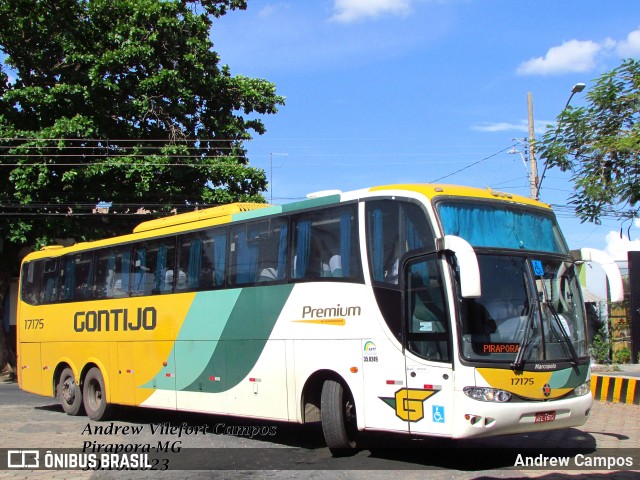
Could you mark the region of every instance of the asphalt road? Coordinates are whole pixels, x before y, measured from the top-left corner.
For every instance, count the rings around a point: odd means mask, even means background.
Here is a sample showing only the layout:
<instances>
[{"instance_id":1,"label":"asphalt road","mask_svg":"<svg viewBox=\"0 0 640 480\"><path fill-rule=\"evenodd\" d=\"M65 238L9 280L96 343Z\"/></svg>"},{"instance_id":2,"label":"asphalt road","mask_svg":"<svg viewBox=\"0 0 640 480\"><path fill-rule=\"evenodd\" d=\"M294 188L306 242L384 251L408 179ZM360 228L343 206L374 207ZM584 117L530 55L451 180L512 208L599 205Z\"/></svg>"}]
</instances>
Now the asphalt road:
<instances>
[{"instance_id":1,"label":"asphalt road","mask_svg":"<svg viewBox=\"0 0 640 480\"><path fill-rule=\"evenodd\" d=\"M640 478L640 405L595 403L591 419L584 427L522 435L514 435L483 440L455 442L438 439L415 439L394 435L369 434L364 436L364 449L352 457L334 459L324 444L320 427L247 420L228 417L132 408L121 408L111 422L93 422L84 417L72 417L64 414L56 400L21 392L15 383L0 383L0 456L8 456L7 449L39 449L43 457L46 449L53 453L84 452L98 455L122 449L131 453L150 451L150 462L155 462L153 471L83 471L6 469L0 471L0 478L239 478L314 479L318 478L369 479L387 478L400 472L403 478L589 478ZM536 469L513 467L520 454L523 460L559 456L572 458L569 468L548 464ZM592 457L613 458L619 463L631 458L632 466L595 468L584 460ZM0 458L0 465L9 465L5 458ZM581 460L580 469L575 466Z\"/></svg>"}]
</instances>

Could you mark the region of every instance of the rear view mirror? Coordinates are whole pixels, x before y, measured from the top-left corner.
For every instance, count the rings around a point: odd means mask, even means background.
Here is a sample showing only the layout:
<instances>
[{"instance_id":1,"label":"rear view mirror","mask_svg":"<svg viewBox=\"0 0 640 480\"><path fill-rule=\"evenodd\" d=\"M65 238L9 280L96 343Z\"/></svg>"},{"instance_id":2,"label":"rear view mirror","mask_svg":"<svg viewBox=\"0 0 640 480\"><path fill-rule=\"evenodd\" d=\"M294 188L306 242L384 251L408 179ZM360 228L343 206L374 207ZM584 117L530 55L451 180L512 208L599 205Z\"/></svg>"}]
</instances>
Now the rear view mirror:
<instances>
[{"instance_id":1,"label":"rear view mirror","mask_svg":"<svg viewBox=\"0 0 640 480\"><path fill-rule=\"evenodd\" d=\"M467 241L460 237L452 235L445 235L443 243L443 249L451 252L455 255L459 267L460 277L460 287L462 298L477 298L481 296L481 284L479 268L477 257L473 248Z\"/></svg>"}]
</instances>

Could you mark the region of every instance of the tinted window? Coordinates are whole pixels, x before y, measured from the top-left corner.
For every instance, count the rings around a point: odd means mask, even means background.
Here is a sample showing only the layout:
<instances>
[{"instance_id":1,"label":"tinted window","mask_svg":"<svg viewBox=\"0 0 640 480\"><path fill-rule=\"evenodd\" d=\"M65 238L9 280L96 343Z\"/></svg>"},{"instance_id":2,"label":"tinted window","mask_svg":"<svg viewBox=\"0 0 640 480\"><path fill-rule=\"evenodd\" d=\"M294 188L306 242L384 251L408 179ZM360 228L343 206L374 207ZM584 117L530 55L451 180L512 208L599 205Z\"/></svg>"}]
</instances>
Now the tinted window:
<instances>
[{"instance_id":1,"label":"tinted window","mask_svg":"<svg viewBox=\"0 0 640 480\"><path fill-rule=\"evenodd\" d=\"M437 205L441 223L445 233L462 237L475 247L492 247L522 250L533 250L565 254L569 252L553 214L549 211L537 208L524 209L506 203L488 202L441 201Z\"/></svg>"},{"instance_id":2,"label":"tinted window","mask_svg":"<svg viewBox=\"0 0 640 480\"><path fill-rule=\"evenodd\" d=\"M287 250L288 240L288 225L285 219L272 219L235 226L231 228L230 262L229 269L229 283L236 285L243 285L257 283L276 282L286 279Z\"/></svg>"},{"instance_id":3,"label":"tinted window","mask_svg":"<svg viewBox=\"0 0 640 480\"><path fill-rule=\"evenodd\" d=\"M398 285L399 259L409 251L420 249L435 249L435 241L425 213L417 204L389 199L390 200L379 200L367 202L367 243L369 251L370 267L374 281L392 285Z\"/></svg>"},{"instance_id":4,"label":"tinted window","mask_svg":"<svg viewBox=\"0 0 640 480\"><path fill-rule=\"evenodd\" d=\"M131 287L131 295L144 295L169 293L172 291L175 277L174 273L175 263L175 237L171 237L142 243L135 246L132 256L132 267L133 275Z\"/></svg>"},{"instance_id":5,"label":"tinted window","mask_svg":"<svg viewBox=\"0 0 640 480\"><path fill-rule=\"evenodd\" d=\"M93 252L85 252L77 254L67 255L62 258L61 268L61 293L60 300L64 301L88 299L92 297L93 291Z\"/></svg>"},{"instance_id":6,"label":"tinted window","mask_svg":"<svg viewBox=\"0 0 640 480\"><path fill-rule=\"evenodd\" d=\"M356 206L352 205L324 210L305 213L294 217L294 239L292 273L294 279L314 280L324 278L334 279L339 278L355 280L360 278L361 274Z\"/></svg>"},{"instance_id":7,"label":"tinted window","mask_svg":"<svg viewBox=\"0 0 640 480\"><path fill-rule=\"evenodd\" d=\"M434 361L450 362L451 342L450 331L442 278L437 258L433 255L415 262L408 266L406 279L407 323L407 346L410 351L423 358Z\"/></svg>"},{"instance_id":8,"label":"tinted window","mask_svg":"<svg viewBox=\"0 0 640 480\"><path fill-rule=\"evenodd\" d=\"M218 288L224 286L227 248L227 242L226 229L221 228L182 235L178 237L178 275L175 280L176 286L176 291L183 291Z\"/></svg>"},{"instance_id":9,"label":"tinted window","mask_svg":"<svg viewBox=\"0 0 640 480\"><path fill-rule=\"evenodd\" d=\"M131 265L131 249L127 246L98 250L96 257L96 271L95 290L97 298L111 298L129 296Z\"/></svg>"}]
</instances>

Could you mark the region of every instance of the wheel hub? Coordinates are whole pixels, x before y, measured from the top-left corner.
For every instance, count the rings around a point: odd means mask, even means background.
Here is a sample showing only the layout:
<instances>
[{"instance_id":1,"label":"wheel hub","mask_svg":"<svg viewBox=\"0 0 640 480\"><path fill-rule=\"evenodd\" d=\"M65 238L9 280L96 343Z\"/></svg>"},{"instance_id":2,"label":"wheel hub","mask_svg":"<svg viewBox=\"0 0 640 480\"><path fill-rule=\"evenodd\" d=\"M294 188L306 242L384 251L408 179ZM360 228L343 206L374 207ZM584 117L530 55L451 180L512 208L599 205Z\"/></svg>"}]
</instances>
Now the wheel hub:
<instances>
[{"instance_id":1,"label":"wheel hub","mask_svg":"<svg viewBox=\"0 0 640 480\"><path fill-rule=\"evenodd\" d=\"M62 392L65 402L72 404L75 398L75 393L76 387L75 382L71 380L64 381Z\"/></svg>"}]
</instances>

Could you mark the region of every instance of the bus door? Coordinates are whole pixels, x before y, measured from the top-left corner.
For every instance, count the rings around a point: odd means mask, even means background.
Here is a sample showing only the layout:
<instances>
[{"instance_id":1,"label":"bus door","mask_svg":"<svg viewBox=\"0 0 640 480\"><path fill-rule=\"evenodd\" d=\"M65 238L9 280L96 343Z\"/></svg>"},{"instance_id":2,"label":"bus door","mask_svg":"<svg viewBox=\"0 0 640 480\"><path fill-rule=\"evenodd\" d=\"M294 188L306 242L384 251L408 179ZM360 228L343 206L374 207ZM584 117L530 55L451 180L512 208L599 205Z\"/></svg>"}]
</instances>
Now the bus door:
<instances>
[{"instance_id":1,"label":"bus door","mask_svg":"<svg viewBox=\"0 0 640 480\"><path fill-rule=\"evenodd\" d=\"M402 393L402 404L397 405L397 414L406 420L409 432L450 435L452 431L453 380L451 323L441 264L437 253L410 258L405 264L404 273L404 336L406 387Z\"/></svg>"}]
</instances>

